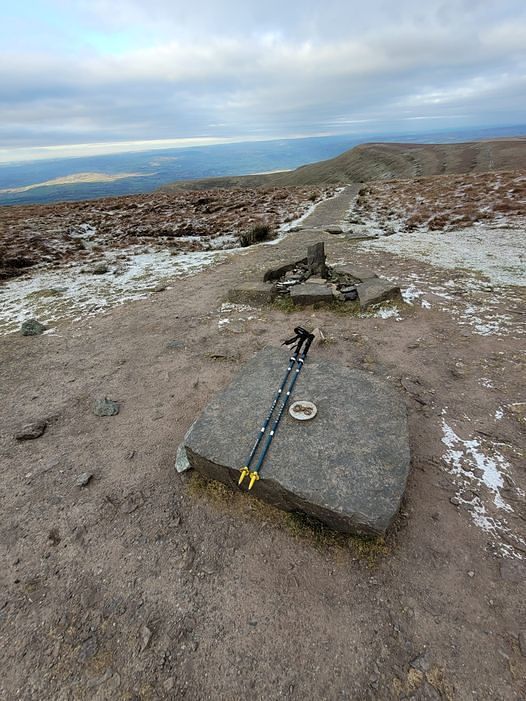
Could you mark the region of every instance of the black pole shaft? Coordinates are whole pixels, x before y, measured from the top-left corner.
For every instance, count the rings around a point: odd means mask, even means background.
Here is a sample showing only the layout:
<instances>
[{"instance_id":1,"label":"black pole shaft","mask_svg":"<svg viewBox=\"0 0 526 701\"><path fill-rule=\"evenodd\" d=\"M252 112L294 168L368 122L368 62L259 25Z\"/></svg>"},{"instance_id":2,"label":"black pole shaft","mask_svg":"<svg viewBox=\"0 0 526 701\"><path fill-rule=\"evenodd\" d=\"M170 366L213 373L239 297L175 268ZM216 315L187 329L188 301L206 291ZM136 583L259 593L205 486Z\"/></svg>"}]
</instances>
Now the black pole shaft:
<instances>
[{"instance_id":1,"label":"black pole shaft","mask_svg":"<svg viewBox=\"0 0 526 701\"><path fill-rule=\"evenodd\" d=\"M298 356L304 341L304 338L300 338L293 354L290 358L288 368L276 393L270 409L265 419L255 442L245 463L245 467L249 468L267 428L287 382L294 365L298 359Z\"/></svg>"},{"instance_id":2,"label":"black pole shaft","mask_svg":"<svg viewBox=\"0 0 526 701\"><path fill-rule=\"evenodd\" d=\"M292 392L297 381L301 370L304 364L307 353L314 338L314 336L310 334L306 341L304 350L299 359L296 370L276 418L262 450L257 463L252 472L258 474L261 468L271 444Z\"/></svg>"}]
</instances>

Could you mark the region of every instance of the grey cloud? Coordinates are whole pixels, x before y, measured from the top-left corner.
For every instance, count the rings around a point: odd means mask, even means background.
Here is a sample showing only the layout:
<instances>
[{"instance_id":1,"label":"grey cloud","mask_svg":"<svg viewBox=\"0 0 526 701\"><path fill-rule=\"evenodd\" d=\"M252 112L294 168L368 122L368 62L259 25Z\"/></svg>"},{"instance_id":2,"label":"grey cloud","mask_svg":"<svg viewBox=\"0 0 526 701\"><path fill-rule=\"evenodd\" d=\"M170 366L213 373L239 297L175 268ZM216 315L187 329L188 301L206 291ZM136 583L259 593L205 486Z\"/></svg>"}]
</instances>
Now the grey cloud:
<instances>
[{"instance_id":1,"label":"grey cloud","mask_svg":"<svg viewBox=\"0 0 526 701\"><path fill-rule=\"evenodd\" d=\"M23 54L5 52L0 58L0 140L4 146L200 136L287 135L326 131L357 131L414 121L452 119L463 114L475 124L516 121L524 116L524 84L526 72L526 18L521 4L445 0L434 4L401 0L396 4L374 0L363 11L358 4L328 0L323 6L313 0L286 3L271 0L267 5L229 0L220 5L204 0L188 9L188 3L153 0L147 5L137 0L95 1L84 4L85 17L124 27L161 22L174 29L174 36L125 53Z\"/></svg>"}]
</instances>

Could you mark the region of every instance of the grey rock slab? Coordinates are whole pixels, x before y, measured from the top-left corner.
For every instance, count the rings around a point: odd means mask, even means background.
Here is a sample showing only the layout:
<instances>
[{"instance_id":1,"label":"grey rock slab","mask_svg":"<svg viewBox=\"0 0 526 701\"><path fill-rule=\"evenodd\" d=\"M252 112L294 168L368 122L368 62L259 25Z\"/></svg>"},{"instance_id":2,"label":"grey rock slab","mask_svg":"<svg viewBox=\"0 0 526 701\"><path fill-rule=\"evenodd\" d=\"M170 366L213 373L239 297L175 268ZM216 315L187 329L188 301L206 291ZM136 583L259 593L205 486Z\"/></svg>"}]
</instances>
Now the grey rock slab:
<instances>
[{"instance_id":1,"label":"grey rock slab","mask_svg":"<svg viewBox=\"0 0 526 701\"><path fill-rule=\"evenodd\" d=\"M297 422L285 412L261 471L261 478L250 493L286 511L303 512L342 532L370 534L383 534L393 521L399 509L410 467L407 420L404 402L396 392L382 381L364 372L316 359L313 347L290 399L312 400L319 410L313 421ZM235 489L247 490L245 486L238 487L239 472L251 448L287 366L288 356L282 349L265 348L244 366L228 387L211 402L187 433L182 448L190 465L206 477L220 481Z\"/></svg>"},{"instance_id":2,"label":"grey rock slab","mask_svg":"<svg viewBox=\"0 0 526 701\"><path fill-rule=\"evenodd\" d=\"M95 415L100 417L109 416L113 416L119 413L119 405L115 401L105 398L96 400L93 404L92 410Z\"/></svg>"},{"instance_id":3,"label":"grey rock slab","mask_svg":"<svg viewBox=\"0 0 526 701\"><path fill-rule=\"evenodd\" d=\"M31 336L40 335L46 330L46 326L34 319L30 319L23 322L21 326L21 334L24 336Z\"/></svg>"},{"instance_id":4,"label":"grey rock slab","mask_svg":"<svg viewBox=\"0 0 526 701\"><path fill-rule=\"evenodd\" d=\"M326 257L324 245L324 242L317 242L307 248L307 265L310 275L315 276L319 275L321 278L326 279L328 275L328 272L326 264Z\"/></svg>"},{"instance_id":5,"label":"grey rock slab","mask_svg":"<svg viewBox=\"0 0 526 701\"><path fill-rule=\"evenodd\" d=\"M255 281L249 282L241 283L236 287L229 290L228 297L229 302L240 304L264 304L272 302L276 295L276 290L270 283Z\"/></svg>"},{"instance_id":6,"label":"grey rock slab","mask_svg":"<svg viewBox=\"0 0 526 701\"><path fill-rule=\"evenodd\" d=\"M41 437L44 433L47 427L47 421L37 421L26 425L20 430L15 434L15 439L19 441L33 440Z\"/></svg>"},{"instance_id":7,"label":"grey rock slab","mask_svg":"<svg viewBox=\"0 0 526 701\"><path fill-rule=\"evenodd\" d=\"M400 288L389 280L381 278L372 278L356 285L361 309L363 310L374 304L377 304L386 301L402 301Z\"/></svg>"},{"instance_id":8,"label":"grey rock slab","mask_svg":"<svg viewBox=\"0 0 526 701\"><path fill-rule=\"evenodd\" d=\"M332 275L345 278L352 278L353 281L360 282L379 277L375 272L363 266L351 264L347 264L343 265L338 265L332 269Z\"/></svg>"},{"instance_id":9,"label":"grey rock slab","mask_svg":"<svg viewBox=\"0 0 526 701\"><path fill-rule=\"evenodd\" d=\"M307 264L307 258L300 259L286 262L276 267L266 270L263 277L263 282L268 282L281 279L288 272L293 270L299 266Z\"/></svg>"},{"instance_id":10,"label":"grey rock slab","mask_svg":"<svg viewBox=\"0 0 526 701\"><path fill-rule=\"evenodd\" d=\"M343 230L341 226L335 225L330 225L325 228L326 233L333 234L335 235L344 233L343 232Z\"/></svg>"},{"instance_id":11,"label":"grey rock slab","mask_svg":"<svg viewBox=\"0 0 526 701\"><path fill-rule=\"evenodd\" d=\"M307 282L295 286L291 289L290 294L292 301L297 305L301 305L305 306L321 302L331 302L333 299L333 293L331 288L325 285Z\"/></svg>"}]
</instances>

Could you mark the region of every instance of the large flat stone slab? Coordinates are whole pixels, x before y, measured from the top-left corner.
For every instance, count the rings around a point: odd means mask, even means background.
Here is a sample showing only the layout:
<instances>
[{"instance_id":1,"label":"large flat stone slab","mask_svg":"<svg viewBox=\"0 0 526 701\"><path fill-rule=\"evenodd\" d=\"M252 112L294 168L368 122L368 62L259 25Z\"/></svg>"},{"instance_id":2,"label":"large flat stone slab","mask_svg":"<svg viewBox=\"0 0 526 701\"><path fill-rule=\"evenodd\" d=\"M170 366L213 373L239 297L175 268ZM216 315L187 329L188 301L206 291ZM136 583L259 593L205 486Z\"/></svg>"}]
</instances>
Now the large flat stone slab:
<instances>
[{"instance_id":1,"label":"large flat stone slab","mask_svg":"<svg viewBox=\"0 0 526 701\"><path fill-rule=\"evenodd\" d=\"M306 282L292 287L290 294L291 298L295 305L300 305L305 306L323 302L332 302L334 298L332 288L324 284Z\"/></svg>"},{"instance_id":2,"label":"large flat stone slab","mask_svg":"<svg viewBox=\"0 0 526 701\"><path fill-rule=\"evenodd\" d=\"M286 511L300 511L320 520L336 530L350 533L383 534L395 518L405 489L410 463L405 405L399 395L382 381L366 373L316 359L313 347L291 398L314 401L319 412L312 421L300 422L292 419L288 412L284 415L262 469L261 476L251 493ZM246 490L246 485L238 487L239 470L243 465L287 367L288 353L282 349L266 348L245 365L229 386L212 401L187 433L178 455L178 469L194 468L205 476L222 482L234 489Z\"/></svg>"},{"instance_id":3,"label":"large flat stone slab","mask_svg":"<svg viewBox=\"0 0 526 701\"><path fill-rule=\"evenodd\" d=\"M385 301L402 301L400 287L387 279L379 278L368 279L361 283L356 285L357 290L360 303L360 307L363 311L373 304L378 304Z\"/></svg>"},{"instance_id":4,"label":"large flat stone slab","mask_svg":"<svg viewBox=\"0 0 526 701\"><path fill-rule=\"evenodd\" d=\"M346 264L344 265L339 265L333 268L333 275L341 276L347 278L351 278L356 282L362 282L369 279L378 278L377 274L373 271L363 266L352 264Z\"/></svg>"},{"instance_id":5,"label":"large flat stone slab","mask_svg":"<svg viewBox=\"0 0 526 701\"><path fill-rule=\"evenodd\" d=\"M276 290L271 284L257 281L251 282L240 282L237 287L229 289L227 298L229 302L241 304L266 304L272 302L276 296Z\"/></svg>"}]
</instances>

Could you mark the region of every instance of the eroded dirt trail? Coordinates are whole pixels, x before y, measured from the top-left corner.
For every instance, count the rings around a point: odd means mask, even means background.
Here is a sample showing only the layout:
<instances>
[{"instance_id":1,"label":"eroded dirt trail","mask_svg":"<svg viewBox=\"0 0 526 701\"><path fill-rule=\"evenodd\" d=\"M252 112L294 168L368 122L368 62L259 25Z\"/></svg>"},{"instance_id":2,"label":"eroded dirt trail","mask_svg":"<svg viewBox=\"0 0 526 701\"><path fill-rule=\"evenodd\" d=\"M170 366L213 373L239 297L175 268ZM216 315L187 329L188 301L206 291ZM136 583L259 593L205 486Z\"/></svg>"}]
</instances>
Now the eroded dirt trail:
<instances>
[{"instance_id":1,"label":"eroded dirt trail","mask_svg":"<svg viewBox=\"0 0 526 701\"><path fill-rule=\"evenodd\" d=\"M2 672L0 694L5 699L326 699L487 699L519 701L525 697L526 661L519 648L519 632L526 628L526 551L523 547L526 479L522 449L523 417L517 412L524 369L523 343L515 325L504 335L481 335L439 305L439 287L448 284L454 305L468 303L475 291L465 288L466 277L384 251L363 250L344 238L320 233L315 227L329 222L312 219L307 228L272 246L258 246L190 278L174 280L169 290L79 323L60 323L54 334L31 338L12 335L1 338L1 459L2 463L0 605ZM329 342L312 350L320 356L377 374L399 389L407 401L413 462L404 509L384 548L317 535L289 517L241 493L228 493L173 470L175 454L183 435L211 397L227 384L240 365L266 344L278 344L298 324L322 327ZM422 295L390 318L359 317L322 310L286 313L274 307L249 310L221 306L228 288L240 279L250 279L281 258L303 254L308 243L325 240L330 261L355 260L402 282L417 279ZM458 478L447 461L443 422L445 418L465 442L477 436L488 455L497 448L509 464L509 479L500 491L514 511L494 512L494 494L482 480L470 488L492 517L505 519L510 532L485 530L475 523L469 500L459 499ZM38 440L18 442L12 437L27 421L47 419L47 431ZM106 396L121 403L118 416L98 418L91 411L92 400ZM75 486L82 472L94 473L87 487ZM509 301L498 299L494 313L503 313Z\"/></svg>"}]
</instances>

